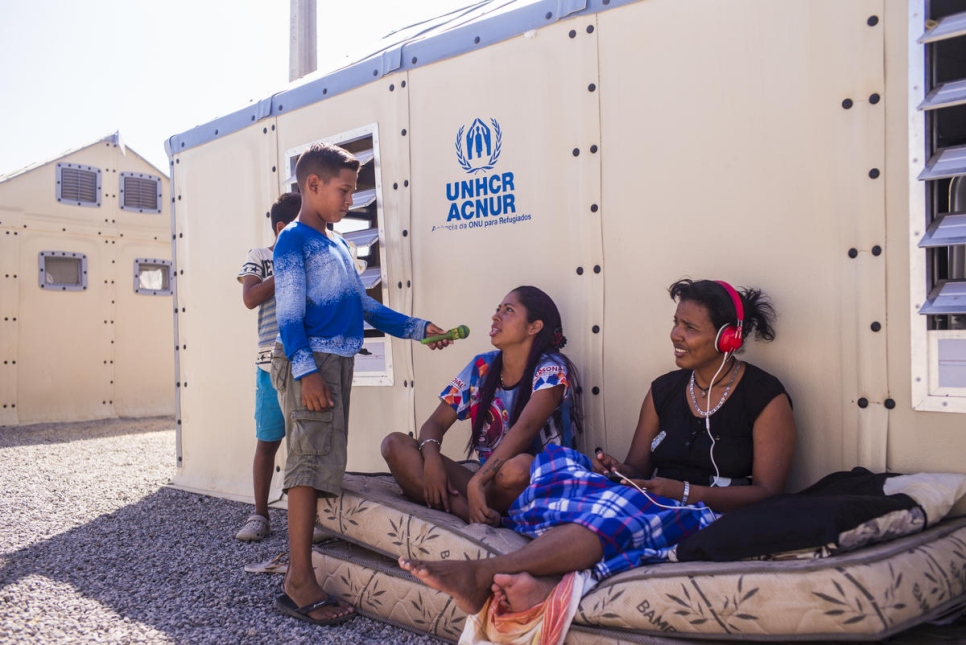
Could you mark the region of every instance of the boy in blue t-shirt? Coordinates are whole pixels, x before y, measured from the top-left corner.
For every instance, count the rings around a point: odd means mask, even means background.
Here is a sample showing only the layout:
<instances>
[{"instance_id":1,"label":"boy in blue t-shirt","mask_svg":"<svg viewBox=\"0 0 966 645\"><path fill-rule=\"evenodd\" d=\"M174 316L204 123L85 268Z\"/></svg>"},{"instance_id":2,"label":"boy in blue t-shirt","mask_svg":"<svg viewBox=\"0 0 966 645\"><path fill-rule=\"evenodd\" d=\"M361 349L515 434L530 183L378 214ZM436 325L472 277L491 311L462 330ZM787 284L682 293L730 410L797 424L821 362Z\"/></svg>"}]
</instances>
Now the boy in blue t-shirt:
<instances>
[{"instance_id":1,"label":"boy in blue t-shirt","mask_svg":"<svg viewBox=\"0 0 966 645\"><path fill-rule=\"evenodd\" d=\"M349 402L355 354L363 347L363 321L393 336L417 340L445 332L431 323L395 312L367 295L346 242L327 227L342 220L351 206L360 164L352 154L332 144L315 144L299 157L295 172L303 202L297 219L279 234L274 251L276 311L281 341L273 352L272 377L284 415L289 446L283 487L287 490L290 562L283 584L283 593L276 597L275 608L289 615L314 624L331 625L353 618L354 608L328 596L317 582L311 560L311 544L318 496L339 494L345 469ZM432 349L445 347L451 340L429 344Z\"/></svg>"}]
</instances>

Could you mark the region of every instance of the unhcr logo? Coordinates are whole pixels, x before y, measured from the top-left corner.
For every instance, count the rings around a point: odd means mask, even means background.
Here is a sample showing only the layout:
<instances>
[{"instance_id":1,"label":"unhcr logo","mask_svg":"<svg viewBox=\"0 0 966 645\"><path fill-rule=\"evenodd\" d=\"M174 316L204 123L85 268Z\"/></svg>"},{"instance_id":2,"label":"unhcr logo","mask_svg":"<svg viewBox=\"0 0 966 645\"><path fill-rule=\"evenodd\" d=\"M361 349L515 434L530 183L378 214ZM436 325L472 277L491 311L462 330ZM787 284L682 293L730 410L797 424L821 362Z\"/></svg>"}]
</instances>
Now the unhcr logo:
<instances>
[{"instance_id":1,"label":"unhcr logo","mask_svg":"<svg viewBox=\"0 0 966 645\"><path fill-rule=\"evenodd\" d=\"M530 221L532 215L518 213L515 191L515 178L513 172L489 173L496 166L501 153L502 131L496 119L489 119L489 125L477 117L468 127L464 125L458 131L455 144L457 161L462 169L472 176L460 181L448 182L445 186L445 196L448 203L445 224L434 225L432 230L455 230L484 228Z\"/></svg>"},{"instance_id":2,"label":"unhcr logo","mask_svg":"<svg viewBox=\"0 0 966 645\"><path fill-rule=\"evenodd\" d=\"M490 119L491 128L479 118L476 118L469 127L461 126L457 134L455 146L459 164L467 173L474 174L479 172L492 170L498 161L501 151L502 131L496 119Z\"/></svg>"}]
</instances>

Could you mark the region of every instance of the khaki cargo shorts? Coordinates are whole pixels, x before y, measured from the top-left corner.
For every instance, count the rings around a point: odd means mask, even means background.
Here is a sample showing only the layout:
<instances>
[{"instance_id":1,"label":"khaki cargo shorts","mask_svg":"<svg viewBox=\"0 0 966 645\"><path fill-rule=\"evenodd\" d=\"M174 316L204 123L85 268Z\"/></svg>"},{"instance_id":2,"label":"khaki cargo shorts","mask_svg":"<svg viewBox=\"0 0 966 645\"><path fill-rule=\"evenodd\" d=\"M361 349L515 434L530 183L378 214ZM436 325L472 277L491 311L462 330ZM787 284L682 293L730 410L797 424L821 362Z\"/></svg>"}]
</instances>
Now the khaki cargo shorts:
<instances>
[{"instance_id":1,"label":"khaki cargo shorts","mask_svg":"<svg viewBox=\"0 0 966 645\"><path fill-rule=\"evenodd\" d=\"M302 405L301 381L293 379L291 365L285 355L281 344L277 343L272 355L271 381L278 393L279 401L284 417L288 450L283 486L285 490L293 487L308 486L324 494L340 494L347 458L347 435L350 393L353 376L354 359L326 353L315 353L314 358L320 374L329 387L334 405L323 411L310 411Z\"/></svg>"}]
</instances>

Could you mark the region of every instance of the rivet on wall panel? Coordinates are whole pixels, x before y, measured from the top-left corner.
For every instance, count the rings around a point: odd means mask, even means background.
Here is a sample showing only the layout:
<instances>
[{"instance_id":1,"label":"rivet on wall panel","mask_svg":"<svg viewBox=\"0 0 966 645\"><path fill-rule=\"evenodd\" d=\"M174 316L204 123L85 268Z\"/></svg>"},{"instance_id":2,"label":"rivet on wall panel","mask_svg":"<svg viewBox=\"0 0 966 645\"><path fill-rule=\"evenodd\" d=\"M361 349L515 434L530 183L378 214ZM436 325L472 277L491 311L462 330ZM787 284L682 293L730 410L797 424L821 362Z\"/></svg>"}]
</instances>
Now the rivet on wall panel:
<instances>
[{"instance_id":1,"label":"rivet on wall panel","mask_svg":"<svg viewBox=\"0 0 966 645\"><path fill-rule=\"evenodd\" d=\"M592 34L593 33L595 29L593 25L588 25L586 29L586 31L588 34Z\"/></svg>"},{"instance_id":2,"label":"rivet on wall panel","mask_svg":"<svg viewBox=\"0 0 966 645\"><path fill-rule=\"evenodd\" d=\"M545 19L550 20L551 20L553 16L552 12L547 12L545 15Z\"/></svg>"},{"instance_id":3,"label":"rivet on wall panel","mask_svg":"<svg viewBox=\"0 0 966 645\"><path fill-rule=\"evenodd\" d=\"M574 30L570 30L568 36L572 39L576 37L576 31Z\"/></svg>"},{"instance_id":4,"label":"rivet on wall panel","mask_svg":"<svg viewBox=\"0 0 966 645\"><path fill-rule=\"evenodd\" d=\"M600 388L596 386L594 386L591 391L593 395L597 396L600 392Z\"/></svg>"},{"instance_id":5,"label":"rivet on wall panel","mask_svg":"<svg viewBox=\"0 0 966 645\"><path fill-rule=\"evenodd\" d=\"M572 152L573 156L577 157L578 155L579 157L580 152L579 148L574 148Z\"/></svg>"},{"instance_id":6,"label":"rivet on wall panel","mask_svg":"<svg viewBox=\"0 0 966 645\"><path fill-rule=\"evenodd\" d=\"M878 168L872 168L869 172L868 174L870 178L875 179L879 177L880 176L880 172Z\"/></svg>"},{"instance_id":7,"label":"rivet on wall panel","mask_svg":"<svg viewBox=\"0 0 966 645\"><path fill-rule=\"evenodd\" d=\"M848 252L848 256L853 259L857 257L858 253L857 249L853 248L850 248Z\"/></svg>"},{"instance_id":8,"label":"rivet on wall panel","mask_svg":"<svg viewBox=\"0 0 966 645\"><path fill-rule=\"evenodd\" d=\"M576 274L579 275L583 275L584 271L583 267L577 267L576 270Z\"/></svg>"},{"instance_id":9,"label":"rivet on wall panel","mask_svg":"<svg viewBox=\"0 0 966 645\"><path fill-rule=\"evenodd\" d=\"M875 321L871 323L870 328L873 332L879 332L881 329L881 323L877 321Z\"/></svg>"},{"instance_id":10,"label":"rivet on wall panel","mask_svg":"<svg viewBox=\"0 0 966 645\"><path fill-rule=\"evenodd\" d=\"M403 237L407 237L408 235L408 230L404 229L402 232Z\"/></svg>"},{"instance_id":11,"label":"rivet on wall panel","mask_svg":"<svg viewBox=\"0 0 966 645\"><path fill-rule=\"evenodd\" d=\"M404 79L402 82L401 80L400 86L401 88L405 88L407 83L406 82ZM415 63L415 60L414 61Z\"/></svg>"},{"instance_id":12,"label":"rivet on wall panel","mask_svg":"<svg viewBox=\"0 0 966 645\"><path fill-rule=\"evenodd\" d=\"M600 332L600 327L597 325L593 325L592 328L592 333L597 334Z\"/></svg>"},{"instance_id":13,"label":"rivet on wall panel","mask_svg":"<svg viewBox=\"0 0 966 645\"><path fill-rule=\"evenodd\" d=\"M602 269L600 265L595 265L593 270L595 274L599 274L600 273Z\"/></svg>"},{"instance_id":14,"label":"rivet on wall panel","mask_svg":"<svg viewBox=\"0 0 966 645\"><path fill-rule=\"evenodd\" d=\"M853 107L853 102L851 99L847 98L846 99L842 101L842 107L847 110Z\"/></svg>"},{"instance_id":15,"label":"rivet on wall panel","mask_svg":"<svg viewBox=\"0 0 966 645\"><path fill-rule=\"evenodd\" d=\"M869 403L867 399L864 397L862 397L857 400L857 404L860 408L864 409L868 407Z\"/></svg>"},{"instance_id":16,"label":"rivet on wall panel","mask_svg":"<svg viewBox=\"0 0 966 645\"><path fill-rule=\"evenodd\" d=\"M877 256L881 255L882 251L882 248L878 245L876 245L872 247L871 251L873 255L873 256Z\"/></svg>"},{"instance_id":17,"label":"rivet on wall panel","mask_svg":"<svg viewBox=\"0 0 966 645\"><path fill-rule=\"evenodd\" d=\"M596 204L592 204L590 208L590 209L592 213L596 213L599 209L599 206Z\"/></svg>"},{"instance_id":18,"label":"rivet on wall panel","mask_svg":"<svg viewBox=\"0 0 966 645\"><path fill-rule=\"evenodd\" d=\"M390 92L394 91L395 87L394 84L390 84L389 86L389 90Z\"/></svg>"},{"instance_id":19,"label":"rivet on wall panel","mask_svg":"<svg viewBox=\"0 0 966 645\"><path fill-rule=\"evenodd\" d=\"M871 15L867 20L867 25L870 26L875 26L878 24L879 20L878 16L874 15Z\"/></svg>"},{"instance_id":20,"label":"rivet on wall panel","mask_svg":"<svg viewBox=\"0 0 966 645\"><path fill-rule=\"evenodd\" d=\"M478 36L474 38L474 42L475 44L479 44L481 42L481 38Z\"/></svg>"},{"instance_id":21,"label":"rivet on wall panel","mask_svg":"<svg viewBox=\"0 0 966 645\"><path fill-rule=\"evenodd\" d=\"M869 100L870 104L876 105L879 102L881 97L878 93L874 93L870 95Z\"/></svg>"},{"instance_id":22,"label":"rivet on wall panel","mask_svg":"<svg viewBox=\"0 0 966 645\"><path fill-rule=\"evenodd\" d=\"M887 398L884 402L884 407L889 410L893 409L897 406L896 405L895 401L891 398Z\"/></svg>"},{"instance_id":23,"label":"rivet on wall panel","mask_svg":"<svg viewBox=\"0 0 966 645\"><path fill-rule=\"evenodd\" d=\"M596 85L593 83L592 83L588 85L588 91L590 92L594 92L596 89Z\"/></svg>"}]
</instances>

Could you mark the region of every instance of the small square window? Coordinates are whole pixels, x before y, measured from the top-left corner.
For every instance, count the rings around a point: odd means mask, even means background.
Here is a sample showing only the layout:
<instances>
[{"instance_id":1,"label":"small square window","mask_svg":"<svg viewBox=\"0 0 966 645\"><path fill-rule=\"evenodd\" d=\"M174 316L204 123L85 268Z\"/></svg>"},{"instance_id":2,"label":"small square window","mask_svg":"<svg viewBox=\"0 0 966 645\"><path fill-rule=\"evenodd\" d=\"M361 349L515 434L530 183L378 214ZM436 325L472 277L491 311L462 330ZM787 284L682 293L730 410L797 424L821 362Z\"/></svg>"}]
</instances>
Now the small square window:
<instances>
[{"instance_id":1,"label":"small square window","mask_svg":"<svg viewBox=\"0 0 966 645\"><path fill-rule=\"evenodd\" d=\"M172 294L171 285L171 261L156 259L139 258L134 261L134 292L141 295L168 295Z\"/></svg>"},{"instance_id":2,"label":"small square window","mask_svg":"<svg viewBox=\"0 0 966 645\"><path fill-rule=\"evenodd\" d=\"M56 195L58 202L73 205L91 207L99 207L101 202L101 171L97 168L68 163L58 163L56 167Z\"/></svg>"},{"instance_id":3,"label":"small square window","mask_svg":"<svg viewBox=\"0 0 966 645\"><path fill-rule=\"evenodd\" d=\"M44 251L39 254L39 285L42 289L54 291L76 291L87 290L87 262L85 254L80 253L57 251Z\"/></svg>"},{"instance_id":4,"label":"small square window","mask_svg":"<svg viewBox=\"0 0 966 645\"><path fill-rule=\"evenodd\" d=\"M127 172L121 172L120 177L120 209L134 211L144 213L161 213L161 179L156 176Z\"/></svg>"}]
</instances>

